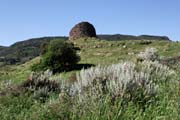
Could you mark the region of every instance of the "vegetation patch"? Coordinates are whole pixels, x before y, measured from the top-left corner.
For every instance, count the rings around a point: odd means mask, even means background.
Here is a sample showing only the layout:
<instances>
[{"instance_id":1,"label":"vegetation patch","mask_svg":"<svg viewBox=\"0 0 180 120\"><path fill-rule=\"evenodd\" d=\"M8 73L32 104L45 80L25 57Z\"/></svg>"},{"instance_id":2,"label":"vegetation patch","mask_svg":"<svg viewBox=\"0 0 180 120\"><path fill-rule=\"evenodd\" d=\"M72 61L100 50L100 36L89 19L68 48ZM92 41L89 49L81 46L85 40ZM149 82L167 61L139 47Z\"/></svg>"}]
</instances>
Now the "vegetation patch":
<instances>
[{"instance_id":1,"label":"vegetation patch","mask_svg":"<svg viewBox=\"0 0 180 120\"><path fill-rule=\"evenodd\" d=\"M180 119L180 99L179 95L180 91L180 73L178 57L179 56L180 44L178 43L166 41L153 41L142 43L142 40L132 41L134 40L124 41L108 41L91 38L84 38L74 41L74 45L67 43L61 43L65 44L69 47L75 49L77 55L82 59L74 65L73 69L65 64L58 63L60 70L51 71L49 67L46 66L49 70L45 72L35 72L31 73L31 67L33 64L38 65L43 61L47 53L51 52L55 56L63 49L59 49L59 39L52 48L52 49L48 47L47 51L43 51L41 56L35 59L29 61L24 64L14 65L8 65L0 67L0 117L2 120L31 119L39 120L46 119L81 120L89 119L90 120L107 120L112 119L116 120L123 119L135 119L139 120L150 119ZM61 70L61 65L65 65L68 69ZM53 56L52 64L56 59ZM45 71L44 68L39 70ZM77 48L80 48L77 52ZM163 62L167 60L169 62ZM59 59L62 57L57 57Z\"/></svg>"},{"instance_id":2,"label":"vegetation patch","mask_svg":"<svg viewBox=\"0 0 180 120\"><path fill-rule=\"evenodd\" d=\"M33 65L32 68L33 71L44 71L48 69L52 70L55 74L55 72L59 72L68 71L74 69L78 61L79 63L80 57L76 54L76 50L73 45L73 44L68 43L63 41L57 40L55 40L51 42L47 49L47 53L46 51L42 56L42 58L40 62L40 63Z\"/></svg>"}]
</instances>

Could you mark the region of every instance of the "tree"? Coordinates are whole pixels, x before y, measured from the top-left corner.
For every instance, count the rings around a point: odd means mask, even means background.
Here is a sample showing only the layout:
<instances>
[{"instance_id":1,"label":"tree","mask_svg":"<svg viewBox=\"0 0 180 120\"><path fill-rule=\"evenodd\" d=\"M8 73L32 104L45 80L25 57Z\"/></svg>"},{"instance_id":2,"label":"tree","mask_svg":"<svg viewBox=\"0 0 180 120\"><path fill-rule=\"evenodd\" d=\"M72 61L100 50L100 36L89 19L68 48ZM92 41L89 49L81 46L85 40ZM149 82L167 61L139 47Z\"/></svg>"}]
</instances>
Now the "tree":
<instances>
[{"instance_id":1,"label":"tree","mask_svg":"<svg viewBox=\"0 0 180 120\"><path fill-rule=\"evenodd\" d=\"M42 55L42 58L39 65L34 66L34 71L38 70L45 70L49 69L53 71L53 72L57 72L68 71L74 68L77 63L79 62L80 58L76 53L75 47L71 44L61 40L52 40L47 48L47 52Z\"/></svg>"}]
</instances>

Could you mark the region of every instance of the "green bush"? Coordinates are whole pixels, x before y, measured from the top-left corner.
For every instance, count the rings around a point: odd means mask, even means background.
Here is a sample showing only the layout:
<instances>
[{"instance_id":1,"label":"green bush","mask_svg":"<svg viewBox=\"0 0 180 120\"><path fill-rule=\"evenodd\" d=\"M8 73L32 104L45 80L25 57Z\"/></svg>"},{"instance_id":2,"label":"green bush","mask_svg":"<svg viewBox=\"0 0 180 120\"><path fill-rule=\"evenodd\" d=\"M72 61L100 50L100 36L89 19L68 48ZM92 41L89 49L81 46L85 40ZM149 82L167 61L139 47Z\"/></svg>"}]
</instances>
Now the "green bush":
<instances>
[{"instance_id":1,"label":"green bush","mask_svg":"<svg viewBox=\"0 0 180 120\"><path fill-rule=\"evenodd\" d=\"M80 58L76 53L75 47L71 44L64 41L58 40L52 40L47 48L47 52L42 55L42 58L39 64L36 64L32 66L32 70L35 71L43 71L49 69L53 71L53 72L57 72L68 71L74 68L77 63L80 59Z\"/></svg>"}]
</instances>

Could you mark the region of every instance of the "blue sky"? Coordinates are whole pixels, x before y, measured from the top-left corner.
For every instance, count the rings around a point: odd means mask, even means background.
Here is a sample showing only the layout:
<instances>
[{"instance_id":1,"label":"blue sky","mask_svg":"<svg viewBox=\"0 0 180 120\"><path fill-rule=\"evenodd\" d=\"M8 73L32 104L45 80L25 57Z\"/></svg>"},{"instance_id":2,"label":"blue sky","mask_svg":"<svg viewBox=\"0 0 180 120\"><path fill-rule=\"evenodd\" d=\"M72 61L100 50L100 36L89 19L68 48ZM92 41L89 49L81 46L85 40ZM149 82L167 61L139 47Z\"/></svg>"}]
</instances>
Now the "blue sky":
<instances>
[{"instance_id":1,"label":"blue sky","mask_svg":"<svg viewBox=\"0 0 180 120\"><path fill-rule=\"evenodd\" d=\"M71 28L77 23L83 21L88 21L92 23L95 27L98 34L114 34L118 33L122 34L139 35L143 34L158 35L165 35L169 36L173 40L180 40L180 0L0 0L0 45L9 45L17 41L21 40L25 40L31 38L47 36L67 36Z\"/></svg>"}]
</instances>

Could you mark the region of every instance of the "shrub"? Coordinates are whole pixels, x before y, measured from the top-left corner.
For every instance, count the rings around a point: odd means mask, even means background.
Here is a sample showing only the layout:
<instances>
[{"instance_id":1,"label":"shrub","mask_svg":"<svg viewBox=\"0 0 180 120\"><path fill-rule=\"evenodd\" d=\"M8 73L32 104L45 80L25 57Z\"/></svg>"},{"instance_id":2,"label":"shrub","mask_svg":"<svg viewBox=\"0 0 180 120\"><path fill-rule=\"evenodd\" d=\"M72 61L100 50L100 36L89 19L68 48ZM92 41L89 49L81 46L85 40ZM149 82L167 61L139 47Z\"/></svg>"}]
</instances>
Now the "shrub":
<instances>
[{"instance_id":1,"label":"shrub","mask_svg":"<svg viewBox=\"0 0 180 120\"><path fill-rule=\"evenodd\" d=\"M61 90L61 79L56 79L50 80L50 75L51 77L52 73L51 71L46 71L42 73L37 73L33 72L29 77L28 79L24 81L20 84L16 85L13 85L9 87L2 87L5 89L1 90L0 88L0 97L1 95L5 96L6 95L19 96L27 93L29 95L33 95L33 98L40 100L43 102L49 97L50 93L59 94L59 93Z\"/></svg>"},{"instance_id":2,"label":"shrub","mask_svg":"<svg viewBox=\"0 0 180 120\"><path fill-rule=\"evenodd\" d=\"M180 56L176 56L174 57L162 59L160 61L162 64L166 65L171 68L178 70L180 67Z\"/></svg>"},{"instance_id":3,"label":"shrub","mask_svg":"<svg viewBox=\"0 0 180 120\"><path fill-rule=\"evenodd\" d=\"M40 64L36 64L32 66L32 70L35 71L43 71L49 69L53 71L53 72L57 72L68 71L74 68L77 63L80 59L80 58L76 53L75 47L71 44L60 40L54 40L52 41L51 41L49 46L48 47L46 52L42 56L42 61L41 59Z\"/></svg>"},{"instance_id":4,"label":"shrub","mask_svg":"<svg viewBox=\"0 0 180 120\"><path fill-rule=\"evenodd\" d=\"M50 80L50 78L49 78L52 74L52 72L50 71L46 71L43 73L37 73L33 72L28 79L18 86L19 89L22 89L26 91L35 91L41 89L46 89L48 92L53 91L53 92L60 91L60 83L58 83L58 82L54 80Z\"/></svg>"},{"instance_id":5,"label":"shrub","mask_svg":"<svg viewBox=\"0 0 180 120\"><path fill-rule=\"evenodd\" d=\"M145 60L150 61L154 61L159 59L159 57L157 53L157 50L154 48L146 48L144 52L140 52L137 56L139 61L144 61Z\"/></svg>"},{"instance_id":6,"label":"shrub","mask_svg":"<svg viewBox=\"0 0 180 120\"><path fill-rule=\"evenodd\" d=\"M73 92L70 94L76 94L79 96L79 100L80 102L88 100L91 98L96 100L106 94L108 94L114 99L118 97L122 98L126 101L132 101L136 103L140 103L144 104L150 101L154 98L155 98L158 88L157 80L162 78L163 80L166 79L172 75L172 71L171 71L165 66L161 65L158 63L147 62L137 66L133 63L129 62L125 62L125 63L114 64L114 65L103 67L101 66L93 67L89 69L85 70L81 70L77 75L77 82L73 85L72 90ZM155 76L158 75L157 77Z\"/></svg>"},{"instance_id":7,"label":"shrub","mask_svg":"<svg viewBox=\"0 0 180 120\"><path fill-rule=\"evenodd\" d=\"M141 68L141 72L142 71L145 73L149 74L151 80L153 80L153 83L161 83L170 82L169 79L175 79L172 77L176 77L176 72L168 67L168 66L161 64L157 61L151 62L153 61L144 61L140 64ZM174 81L170 81L173 82L177 82L176 80L172 80Z\"/></svg>"},{"instance_id":8,"label":"shrub","mask_svg":"<svg viewBox=\"0 0 180 120\"><path fill-rule=\"evenodd\" d=\"M139 44L142 45L148 45L152 43L152 41L146 40L142 40L142 42L141 40Z\"/></svg>"}]
</instances>

